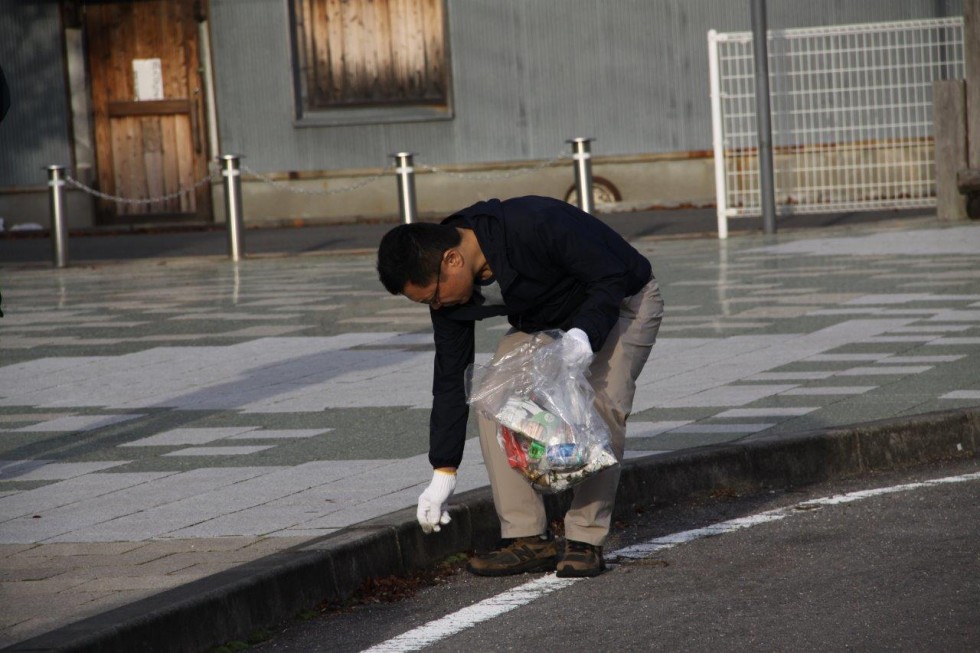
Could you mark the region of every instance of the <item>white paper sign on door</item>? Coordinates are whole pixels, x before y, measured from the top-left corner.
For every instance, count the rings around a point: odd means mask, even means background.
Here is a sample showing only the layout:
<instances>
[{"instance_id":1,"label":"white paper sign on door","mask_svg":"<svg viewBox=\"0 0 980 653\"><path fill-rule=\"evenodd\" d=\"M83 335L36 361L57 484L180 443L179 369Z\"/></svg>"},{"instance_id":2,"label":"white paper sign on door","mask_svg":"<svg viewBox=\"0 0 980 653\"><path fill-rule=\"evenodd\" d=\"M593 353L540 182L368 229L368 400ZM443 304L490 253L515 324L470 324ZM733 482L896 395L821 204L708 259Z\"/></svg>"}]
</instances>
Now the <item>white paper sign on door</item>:
<instances>
[{"instance_id":1,"label":"white paper sign on door","mask_svg":"<svg viewBox=\"0 0 980 653\"><path fill-rule=\"evenodd\" d=\"M134 78L135 97L136 101L159 100L164 99L161 58L135 59L132 62Z\"/></svg>"}]
</instances>

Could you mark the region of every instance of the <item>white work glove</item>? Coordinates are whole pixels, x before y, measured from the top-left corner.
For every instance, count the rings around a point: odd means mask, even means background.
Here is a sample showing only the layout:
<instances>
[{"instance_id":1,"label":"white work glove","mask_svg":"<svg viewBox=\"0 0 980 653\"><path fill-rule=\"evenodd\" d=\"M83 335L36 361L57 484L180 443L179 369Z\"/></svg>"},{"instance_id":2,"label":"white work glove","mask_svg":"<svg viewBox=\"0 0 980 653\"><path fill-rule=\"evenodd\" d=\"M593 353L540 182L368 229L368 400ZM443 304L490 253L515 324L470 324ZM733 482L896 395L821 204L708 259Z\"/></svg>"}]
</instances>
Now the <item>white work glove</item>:
<instances>
[{"instance_id":1,"label":"white work glove","mask_svg":"<svg viewBox=\"0 0 980 653\"><path fill-rule=\"evenodd\" d=\"M578 328L572 328L566 332L561 341L561 356L563 361L572 369L577 370L587 368L591 363L594 357L591 345L588 337L584 331Z\"/></svg>"},{"instance_id":2,"label":"white work glove","mask_svg":"<svg viewBox=\"0 0 980 653\"><path fill-rule=\"evenodd\" d=\"M452 495L456 485L456 474L434 470L433 477L429 485L419 498L417 513L417 518L423 532L427 534L440 531L440 525L448 524L451 520L447 507L448 500Z\"/></svg>"}]
</instances>

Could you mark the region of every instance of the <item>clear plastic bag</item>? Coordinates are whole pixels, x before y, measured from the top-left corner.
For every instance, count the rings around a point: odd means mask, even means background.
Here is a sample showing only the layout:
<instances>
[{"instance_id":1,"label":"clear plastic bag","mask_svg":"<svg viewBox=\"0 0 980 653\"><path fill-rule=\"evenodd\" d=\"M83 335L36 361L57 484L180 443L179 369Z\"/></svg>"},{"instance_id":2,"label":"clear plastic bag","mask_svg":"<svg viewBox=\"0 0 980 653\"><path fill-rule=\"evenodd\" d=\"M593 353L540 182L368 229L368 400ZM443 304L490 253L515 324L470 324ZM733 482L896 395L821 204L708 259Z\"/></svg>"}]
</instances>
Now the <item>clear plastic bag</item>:
<instances>
[{"instance_id":1,"label":"clear plastic bag","mask_svg":"<svg viewBox=\"0 0 980 653\"><path fill-rule=\"evenodd\" d=\"M585 376L588 371L566 364L561 355L563 331L553 330L536 335L495 362L472 366L467 378L467 395L469 403L484 416L498 424L498 440L511 466L518 471L541 493L558 493L618 463L611 447L608 427L594 408L595 392Z\"/></svg>"}]
</instances>

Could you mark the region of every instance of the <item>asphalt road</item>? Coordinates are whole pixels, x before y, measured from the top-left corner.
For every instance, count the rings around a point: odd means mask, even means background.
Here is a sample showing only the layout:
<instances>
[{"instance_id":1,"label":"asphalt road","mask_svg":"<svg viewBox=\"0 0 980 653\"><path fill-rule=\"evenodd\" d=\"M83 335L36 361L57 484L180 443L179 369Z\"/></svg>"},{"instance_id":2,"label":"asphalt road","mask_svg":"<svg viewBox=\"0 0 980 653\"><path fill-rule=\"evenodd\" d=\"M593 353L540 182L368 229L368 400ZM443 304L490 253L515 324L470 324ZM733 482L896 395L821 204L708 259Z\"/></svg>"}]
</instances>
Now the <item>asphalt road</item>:
<instances>
[{"instance_id":1,"label":"asphalt road","mask_svg":"<svg viewBox=\"0 0 980 653\"><path fill-rule=\"evenodd\" d=\"M640 506L630 524L619 523L610 551L678 533L691 540L632 559L622 559L601 577L570 583L529 601L529 582L548 580L545 574L503 579L474 578L462 570L406 599L330 610L286 625L252 650L264 653L379 650L413 650L413 644L429 651L505 651L548 650L576 651L841 650L962 651L980 649L980 477L894 491L899 485L979 473L980 461L969 459L800 489L775 489L744 495L734 488L682 504ZM818 499L877 488L893 490L841 503L820 503ZM777 510L781 519L761 519Z\"/></svg>"}]
</instances>

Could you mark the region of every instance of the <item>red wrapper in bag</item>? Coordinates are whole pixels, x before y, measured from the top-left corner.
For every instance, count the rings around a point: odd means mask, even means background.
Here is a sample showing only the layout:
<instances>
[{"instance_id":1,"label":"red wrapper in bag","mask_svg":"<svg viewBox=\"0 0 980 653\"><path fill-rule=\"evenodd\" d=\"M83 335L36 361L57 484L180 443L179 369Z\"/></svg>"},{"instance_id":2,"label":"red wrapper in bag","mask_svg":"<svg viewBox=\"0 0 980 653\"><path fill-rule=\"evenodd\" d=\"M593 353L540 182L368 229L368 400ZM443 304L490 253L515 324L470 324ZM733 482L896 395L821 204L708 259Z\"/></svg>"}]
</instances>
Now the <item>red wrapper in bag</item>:
<instances>
[{"instance_id":1,"label":"red wrapper in bag","mask_svg":"<svg viewBox=\"0 0 980 653\"><path fill-rule=\"evenodd\" d=\"M520 470L527 469L527 453L522 447L513 431L502 425L499 425L498 432L498 439L507 457L508 462L511 467Z\"/></svg>"},{"instance_id":2,"label":"red wrapper in bag","mask_svg":"<svg viewBox=\"0 0 980 653\"><path fill-rule=\"evenodd\" d=\"M618 462L609 444L609 429L594 407L595 392L587 378L587 370L570 367L561 356L562 331L549 331L534 336L531 340L489 364L472 366L467 377L467 394L469 403L484 416L498 424L497 439L511 467L520 472L537 491L555 493L573 486Z\"/></svg>"}]
</instances>

